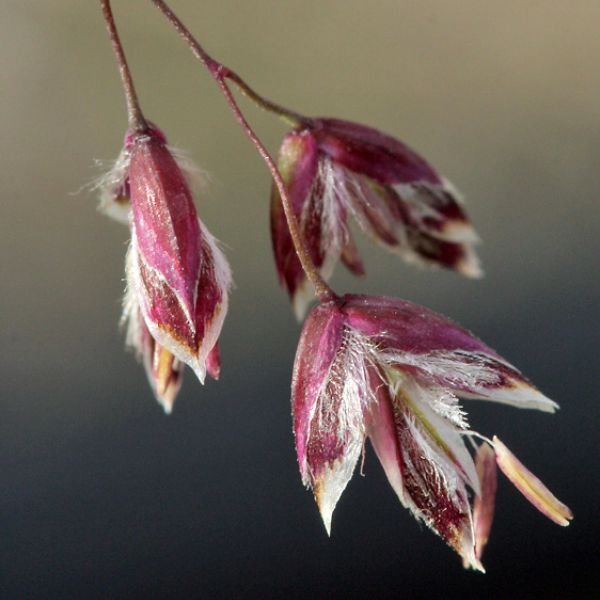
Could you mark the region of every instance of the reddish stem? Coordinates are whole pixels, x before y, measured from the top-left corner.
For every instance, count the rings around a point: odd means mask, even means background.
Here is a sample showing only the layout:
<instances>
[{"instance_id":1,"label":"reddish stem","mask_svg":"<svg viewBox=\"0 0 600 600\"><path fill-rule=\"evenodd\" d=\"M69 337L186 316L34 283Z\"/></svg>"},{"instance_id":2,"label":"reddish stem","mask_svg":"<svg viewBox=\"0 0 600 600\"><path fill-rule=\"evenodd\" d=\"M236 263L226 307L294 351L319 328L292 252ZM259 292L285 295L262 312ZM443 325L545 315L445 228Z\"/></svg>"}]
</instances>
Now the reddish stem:
<instances>
[{"instance_id":1,"label":"reddish stem","mask_svg":"<svg viewBox=\"0 0 600 600\"><path fill-rule=\"evenodd\" d=\"M162 0L152 0L157 7L188 44L193 52L216 79L215 74L219 70L223 77L233 82L242 92L259 106L264 109L277 115L293 126L311 123L311 119L273 102L261 95L253 89L235 72L212 58L204 49L166 3Z\"/></svg>"},{"instance_id":2,"label":"reddish stem","mask_svg":"<svg viewBox=\"0 0 600 600\"><path fill-rule=\"evenodd\" d=\"M275 104L264 98L252 90L241 77L214 59L208 54L185 26L163 0L151 0L189 45L193 53L205 66L221 90L236 119L241 126L245 134L253 144L266 164L277 188L281 199L288 226L296 252L306 276L313 285L318 299L322 302L339 299L334 292L321 276L312 259L302 236L294 210L283 180L271 155L256 134L246 119L238 105L227 82L227 78L237 85L245 94L249 96L262 107L281 116L296 126L310 123L310 119Z\"/></svg>"},{"instance_id":3,"label":"reddish stem","mask_svg":"<svg viewBox=\"0 0 600 600\"><path fill-rule=\"evenodd\" d=\"M100 0L102 10L113 49L118 63L120 75L127 105L128 118L129 128L138 131L145 131L148 127L145 119L141 110L139 102L131 74L121 42L116 26L110 3L110 0Z\"/></svg>"},{"instance_id":4,"label":"reddish stem","mask_svg":"<svg viewBox=\"0 0 600 600\"><path fill-rule=\"evenodd\" d=\"M216 76L216 80L234 114L246 135L254 145L267 166L280 195L282 202L291 237L297 254L305 274L314 287L316 295L320 301L324 302L337 298L334 292L321 276L314 264L305 244L288 194L284 183L273 159L264 145L250 126L237 104L229 87L223 76Z\"/></svg>"}]
</instances>

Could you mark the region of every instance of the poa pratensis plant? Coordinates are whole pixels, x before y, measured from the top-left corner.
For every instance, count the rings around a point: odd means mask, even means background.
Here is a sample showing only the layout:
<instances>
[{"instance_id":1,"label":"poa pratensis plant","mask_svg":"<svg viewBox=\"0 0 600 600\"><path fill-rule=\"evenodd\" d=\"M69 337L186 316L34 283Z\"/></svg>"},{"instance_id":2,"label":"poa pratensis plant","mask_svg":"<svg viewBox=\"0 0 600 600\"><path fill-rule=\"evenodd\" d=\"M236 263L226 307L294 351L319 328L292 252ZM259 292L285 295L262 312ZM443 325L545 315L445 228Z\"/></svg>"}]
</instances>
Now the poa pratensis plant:
<instances>
[{"instance_id":1,"label":"poa pratensis plant","mask_svg":"<svg viewBox=\"0 0 600 600\"><path fill-rule=\"evenodd\" d=\"M419 154L394 137L367 126L334 118L312 118L283 107L254 91L241 76L210 56L163 0L151 1L181 36L218 86L234 117L267 166L273 185L271 197L271 233L276 272L298 319L303 320L312 300L317 300L305 319L294 363L291 396L297 457L303 484L312 490L328 534L333 512L369 440L399 501L458 553L465 567L483 571L481 557L492 526L496 488L496 465L537 509L559 525L568 525L573 514L495 437L486 437L471 428L460 400L476 398L553 413L558 405L543 395L511 364L475 336L443 315L401 299L378 296L335 293L328 282L338 261L357 276L366 273L348 226L354 220L360 231L388 251L413 264L447 268L470 278L483 275L474 249L479 239L467 216L458 190ZM232 276L224 252L198 216L194 201L200 172L183 153L168 146L166 134L143 115L108 0L100 2L119 68L128 109L128 125L121 152L112 169L98 181L101 211L130 227L130 242L126 257L126 288L123 309L127 345L134 349L144 366L155 397L167 413L171 413L187 364L202 384L207 374L218 379L221 365L218 342L227 312ZM290 126L275 161L246 119L233 94L233 87Z\"/></svg>"}]
</instances>

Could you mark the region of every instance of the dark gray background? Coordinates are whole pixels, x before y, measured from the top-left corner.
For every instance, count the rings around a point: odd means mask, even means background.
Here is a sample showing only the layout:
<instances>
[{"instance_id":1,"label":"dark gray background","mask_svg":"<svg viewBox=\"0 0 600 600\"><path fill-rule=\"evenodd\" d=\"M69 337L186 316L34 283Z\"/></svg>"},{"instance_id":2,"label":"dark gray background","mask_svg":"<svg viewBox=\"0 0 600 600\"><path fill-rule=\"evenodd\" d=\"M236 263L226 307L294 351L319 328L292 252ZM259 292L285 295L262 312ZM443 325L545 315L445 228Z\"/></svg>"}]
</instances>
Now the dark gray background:
<instances>
[{"instance_id":1,"label":"dark gray background","mask_svg":"<svg viewBox=\"0 0 600 600\"><path fill-rule=\"evenodd\" d=\"M445 272L417 271L362 243L370 278L360 282L338 272L335 288L401 296L441 311L467 326L514 363L563 408L554 416L469 401L472 426L487 434L497 433L575 512L575 521L565 531L541 517L504 478L500 481L496 521L485 559L488 575L463 572L458 558L400 507L369 448L363 477L355 475L334 516L332 539L326 537L311 495L302 488L295 461L289 404L289 381L299 329L275 280L268 236L269 176L232 119L212 83L148 1L121 1L114 4L146 114L210 173L209 193L197 201L200 214L213 233L225 242L237 285L222 338L222 381L201 387L188 372L173 415L167 419L152 397L142 370L124 350L118 327L127 230L96 213L94 197L76 190L99 173L92 160L115 158L125 129L124 100L96 1L3 1L0 23L1 154L0 255L0 398L0 595L7 598L180 597L227 598L455 598L590 598L597 587L599 533L598 368L600 129L600 5L597 1L373 1L234 2L177 0L173 6L213 52L270 97L304 112L356 120L382 128L417 148L465 193L471 217L484 241L480 251L487 277L474 283ZM286 127L245 102L248 115L274 151Z\"/></svg>"}]
</instances>

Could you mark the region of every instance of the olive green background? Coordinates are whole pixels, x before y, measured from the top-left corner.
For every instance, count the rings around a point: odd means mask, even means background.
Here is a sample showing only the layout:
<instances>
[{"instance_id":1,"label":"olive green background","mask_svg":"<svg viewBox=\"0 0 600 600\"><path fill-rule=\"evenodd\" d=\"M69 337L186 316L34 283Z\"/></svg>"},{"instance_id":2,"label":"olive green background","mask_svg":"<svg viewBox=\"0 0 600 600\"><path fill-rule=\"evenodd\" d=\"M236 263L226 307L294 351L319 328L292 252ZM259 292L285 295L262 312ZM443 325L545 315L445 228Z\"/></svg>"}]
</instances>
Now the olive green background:
<instances>
[{"instance_id":1,"label":"olive green background","mask_svg":"<svg viewBox=\"0 0 600 600\"><path fill-rule=\"evenodd\" d=\"M102 172L93 159L112 160L119 151L126 124L124 102L98 2L3 0L0 22L0 354L0 594L3 598L188 597L217 598L536 598L588 598L598 586L598 419L600 112L600 3L594 0L251 1L244 2L173 0L173 7L212 52L270 98L306 113L357 120L396 135L422 153L466 195L469 214L484 242L479 249L487 277L472 282L446 272L413 269L360 240L369 276L359 282L339 270L333 281L335 289L401 296L446 313L472 330L516 365L563 408L554 416L466 401L473 427L488 435L496 433L575 511L575 522L565 531L542 518L505 479L500 479L496 521L485 559L487 576L463 572L458 558L399 505L368 448L364 478L356 473L334 515L332 539L327 539L310 493L303 489L296 467L289 409L289 382L299 330L275 277L268 234L269 176L206 74L148 0L120 0L114 5L145 113L209 173L208 193L196 202L203 221L226 246L236 283L222 337L222 379L202 387L188 372L172 416L164 417L118 329L127 229L97 213L95 197L81 187ZM246 113L273 152L286 129L284 125L242 100Z\"/></svg>"}]
</instances>

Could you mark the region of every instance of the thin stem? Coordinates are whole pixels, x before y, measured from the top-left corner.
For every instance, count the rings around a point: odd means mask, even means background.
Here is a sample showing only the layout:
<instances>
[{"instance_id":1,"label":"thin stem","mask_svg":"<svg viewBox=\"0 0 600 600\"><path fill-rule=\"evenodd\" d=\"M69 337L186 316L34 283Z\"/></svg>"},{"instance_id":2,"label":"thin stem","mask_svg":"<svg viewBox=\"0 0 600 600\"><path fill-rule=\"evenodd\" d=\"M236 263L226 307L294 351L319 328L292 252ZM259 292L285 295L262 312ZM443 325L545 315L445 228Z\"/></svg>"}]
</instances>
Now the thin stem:
<instances>
[{"instance_id":1,"label":"thin stem","mask_svg":"<svg viewBox=\"0 0 600 600\"><path fill-rule=\"evenodd\" d=\"M307 278L314 286L316 295L321 302L337 299L337 296L321 276L312 259L306 246L286 188L282 178L273 159L264 145L247 121L240 109L224 77L217 75L216 80L236 118L247 136L254 145L267 166L280 195L290 233L296 252Z\"/></svg>"},{"instance_id":2,"label":"thin stem","mask_svg":"<svg viewBox=\"0 0 600 600\"><path fill-rule=\"evenodd\" d=\"M222 77L230 80L249 98L261 108L279 116L290 125L297 126L310 123L311 119L273 102L261 95L252 88L234 71L225 67L211 57L166 3L162 0L152 0L156 6L189 45L192 51L206 67L214 77L216 72L220 71Z\"/></svg>"},{"instance_id":3,"label":"thin stem","mask_svg":"<svg viewBox=\"0 0 600 600\"><path fill-rule=\"evenodd\" d=\"M166 4L163 0L152 0L157 7L187 42L195 55L205 66L221 90L236 119L241 126L245 134L253 144L264 161L279 192L291 237L299 260L308 279L314 286L316 295L321 302L339 299L321 276L312 259L305 243L297 221L289 195L280 173L271 155L256 134L246 119L238 105L227 82L227 78L232 81L249 96L259 98L261 106L297 122L305 123L309 120L285 109L281 109L255 93L239 76L211 57L196 40L191 33Z\"/></svg>"},{"instance_id":4,"label":"thin stem","mask_svg":"<svg viewBox=\"0 0 600 600\"><path fill-rule=\"evenodd\" d=\"M238 87L244 95L251 99L254 103L263 109L268 111L277 115L290 125L296 127L311 123L311 119L271 101L259 94L252 88L234 71L228 71L226 77Z\"/></svg>"},{"instance_id":5,"label":"thin stem","mask_svg":"<svg viewBox=\"0 0 600 600\"><path fill-rule=\"evenodd\" d=\"M146 121L141 110L139 102L129 67L126 58L117 29L109 0L100 0L102 10L113 49L118 63L120 75L127 105L128 120L129 128L138 131L145 131L148 127Z\"/></svg>"}]
</instances>

